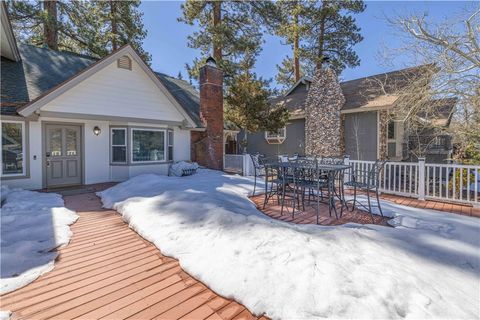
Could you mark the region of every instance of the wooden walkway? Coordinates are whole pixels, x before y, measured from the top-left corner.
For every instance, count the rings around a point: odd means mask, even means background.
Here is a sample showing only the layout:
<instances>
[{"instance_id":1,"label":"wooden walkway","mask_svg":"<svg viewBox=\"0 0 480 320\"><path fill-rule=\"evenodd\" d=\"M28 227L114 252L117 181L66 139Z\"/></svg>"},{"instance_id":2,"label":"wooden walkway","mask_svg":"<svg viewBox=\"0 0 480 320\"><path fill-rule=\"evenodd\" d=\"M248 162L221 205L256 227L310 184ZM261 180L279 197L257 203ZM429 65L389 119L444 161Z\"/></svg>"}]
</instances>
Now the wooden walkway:
<instances>
[{"instance_id":1,"label":"wooden walkway","mask_svg":"<svg viewBox=\"0 0 480 320\"><path fill-rule=\"evenodd\" d=\"M177 260L162 255L158 249L129 228L116 211L100 209L100 200L92 193L64 196L67 207L77 211L80 217L78 221L71 226L73 236L69 245L61 250L54 269L27 286L1 297L1 310L12 310L12 319L155 319L256 319L245 307L233 301L220 296L182 270Z\"/></svg>"}]
</instances>

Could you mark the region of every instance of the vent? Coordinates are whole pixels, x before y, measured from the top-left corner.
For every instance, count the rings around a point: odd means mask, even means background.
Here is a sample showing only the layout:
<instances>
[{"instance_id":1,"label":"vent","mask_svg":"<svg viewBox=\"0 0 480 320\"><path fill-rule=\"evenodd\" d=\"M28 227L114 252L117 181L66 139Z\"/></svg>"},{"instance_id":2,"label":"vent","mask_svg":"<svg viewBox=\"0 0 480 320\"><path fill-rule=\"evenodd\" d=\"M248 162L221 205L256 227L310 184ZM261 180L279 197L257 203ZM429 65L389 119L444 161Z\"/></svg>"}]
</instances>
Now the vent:
<instances>
[{"instance_id":1,"label":"vent","mask_svg":"<svg viewBox=\"0 0 480 320\"><path fill-rule=\"evenodd\" d=\"M128 70L132 70L132 62L130 58L128 56L124 55L117 60L117 64L118 68L126 69Z\"/></svg>"}]
</instances>

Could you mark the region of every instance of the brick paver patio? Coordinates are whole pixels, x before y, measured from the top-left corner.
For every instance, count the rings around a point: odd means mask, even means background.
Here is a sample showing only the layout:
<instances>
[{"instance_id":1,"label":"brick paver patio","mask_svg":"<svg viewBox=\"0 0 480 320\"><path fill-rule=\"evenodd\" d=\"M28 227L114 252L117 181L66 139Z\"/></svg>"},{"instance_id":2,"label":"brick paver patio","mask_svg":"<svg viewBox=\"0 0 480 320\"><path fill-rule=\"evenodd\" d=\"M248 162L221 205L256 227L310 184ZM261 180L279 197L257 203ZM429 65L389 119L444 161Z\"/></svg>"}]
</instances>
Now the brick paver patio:
<instances>
[{"instance_id":1,"label":"brick paver patio","mask_svg":"<svg viewBox=\"0 0 480 320\"><path fill-rule=\"evenodd\" d=\"M99 198L92 193L64 196L67 207L77 211L80 217L78 221L71 226L73 236L69 245L59 251L59 256L52 271L45 274L29 285L1 297L1 309L13 311L12 319L124 319L128 318L137 319L256 319L245 307L231 300L220 296L182 270L177 260L165 256L152 244L142 238L125 224L117 212L110 210L102 210Z\"/></svg>"}]
</instances>

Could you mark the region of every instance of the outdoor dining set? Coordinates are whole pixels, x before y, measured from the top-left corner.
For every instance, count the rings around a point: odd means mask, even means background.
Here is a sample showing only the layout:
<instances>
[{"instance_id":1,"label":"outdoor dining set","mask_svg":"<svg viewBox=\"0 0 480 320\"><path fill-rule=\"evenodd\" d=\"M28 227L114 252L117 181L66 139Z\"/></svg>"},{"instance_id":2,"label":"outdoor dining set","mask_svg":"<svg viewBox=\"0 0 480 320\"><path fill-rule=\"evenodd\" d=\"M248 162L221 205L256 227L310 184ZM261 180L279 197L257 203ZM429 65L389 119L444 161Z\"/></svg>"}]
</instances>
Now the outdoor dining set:
<instances>
[{"instance_id":1,"label":"outdoor dining set","mask_svg":"<svg viewBox=\"0 0 480 320\"><path fill-rule=\"evenodd\" d=\"M255 174L254 195L256 190L257 178L265 178L263 209L273 200L281 207L281 214L289 210L294 218L296 213L305 212L306 206L314 206L318 225L319 221L320 211L320 205L327 205L330 217L334 214L336 219L341 218L345 209L353 211L356 206L365 209L371 216L373 222L375 223L372 207L378 207L380 214L383 218L383 214L379 199L379 185L380 177L386 161L378 160L368 169L355 168L345 163L344 158L332 157L301 156L295 155L291 157L287 156L266 157L259 154L251 154ZM366 194L366 203L360 201L357 197L357 190ZM346 187L353 192L353 197L347 201L345 194ZM371 197L375 197L376 203L372 203Z\"/></svg>"}]
</instances>

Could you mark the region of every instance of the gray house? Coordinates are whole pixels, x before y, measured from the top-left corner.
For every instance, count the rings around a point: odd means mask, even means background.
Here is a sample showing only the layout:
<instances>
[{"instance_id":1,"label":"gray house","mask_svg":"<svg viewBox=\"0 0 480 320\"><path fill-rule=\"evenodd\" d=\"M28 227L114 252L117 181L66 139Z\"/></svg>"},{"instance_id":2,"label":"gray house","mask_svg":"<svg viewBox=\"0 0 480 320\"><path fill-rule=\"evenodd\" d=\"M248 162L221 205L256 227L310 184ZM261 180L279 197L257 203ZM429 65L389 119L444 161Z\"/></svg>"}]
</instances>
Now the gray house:
<instances>
[{"instance_id":1,"label":"gray house","mask_svg":"<svg viewBox=\"0 0 480 320\"><path fill-rule=\"evenodd\" d=\"M394 107L398 97L390 92L388 88L397 88L407 84L410 79L421 72L425 66L420 66L343 82L339 84L343 95L339 110L322 107L323 100L313 108L319 112L312 115L312 109L307 107L307 98L313 85L313 79L305 77L300 80L284 95L271 100L272 104L285 106L290 111L290 120L286 127L275 133L263 132L249 133L247 137L247 148L248 154L258 152L269 156L281 154L306 154L306 141L306 119L309 118L309 123L318 122L316 130L328 130L321 124L325 122L323 114L334 114L333 119L338 119L338 127L335 134L340 139L333 145L338 144L338 151L332 150L331 155L342 154L349 154L351 159L360 160L374 160L380 158L387 158L393 161L411 161L416 159L412 150L418 142L410 138L404 129L404 123L400 121L392 121L388 119L388 110ZM428 162L443 162L451 156L452 148L451 137L447 135L435 137L429 144L426 157ZM440 120L445 127L449 126L456 99L442 99ZM431 139L431 133L424 132L421 140ZM246 137L242 131L239 135L239 142ZM383 87L377 87L374 83L384 83Z\"/></svg>"}]
</instances>

